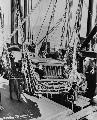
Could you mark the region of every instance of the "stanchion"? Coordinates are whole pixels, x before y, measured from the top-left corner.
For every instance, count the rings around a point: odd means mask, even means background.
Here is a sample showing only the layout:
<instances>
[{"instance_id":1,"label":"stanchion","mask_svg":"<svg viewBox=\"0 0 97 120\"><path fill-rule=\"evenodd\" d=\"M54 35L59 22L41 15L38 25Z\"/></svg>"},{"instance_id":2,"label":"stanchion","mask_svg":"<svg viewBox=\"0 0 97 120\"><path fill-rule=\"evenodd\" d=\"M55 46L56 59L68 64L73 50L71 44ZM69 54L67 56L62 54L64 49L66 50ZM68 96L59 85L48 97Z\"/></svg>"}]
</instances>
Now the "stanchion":
<instances>
[{"instance_id":1,"label":"stanchion","mask_svg":"<svg viewBox=\"0 0 97 120\"><path fill-rule=\"evenodd\" d=\"M0 103L1 101L1 91L0 93Z\"/></svg>"}]
</instances>

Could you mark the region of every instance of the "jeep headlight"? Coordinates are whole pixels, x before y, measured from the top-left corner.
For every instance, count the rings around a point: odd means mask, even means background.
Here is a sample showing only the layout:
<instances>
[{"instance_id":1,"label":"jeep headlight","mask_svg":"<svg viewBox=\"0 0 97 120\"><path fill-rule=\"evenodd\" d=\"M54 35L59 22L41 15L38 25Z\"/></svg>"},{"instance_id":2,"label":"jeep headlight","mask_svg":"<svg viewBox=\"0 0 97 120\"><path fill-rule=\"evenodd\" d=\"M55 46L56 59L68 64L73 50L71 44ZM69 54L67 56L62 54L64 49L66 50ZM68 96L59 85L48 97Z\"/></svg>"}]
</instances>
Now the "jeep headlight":
<instances>
[{"instance_id":1,"label":"jeep headlight","mask_svg":"<svg viewBox=\"0 0 97 120\"><path fill-rule=\"evenodd\" d=\"M43 68L41 64L39 66L40 71L41 70L43 69Z\"/></svg>"}]
</instances>

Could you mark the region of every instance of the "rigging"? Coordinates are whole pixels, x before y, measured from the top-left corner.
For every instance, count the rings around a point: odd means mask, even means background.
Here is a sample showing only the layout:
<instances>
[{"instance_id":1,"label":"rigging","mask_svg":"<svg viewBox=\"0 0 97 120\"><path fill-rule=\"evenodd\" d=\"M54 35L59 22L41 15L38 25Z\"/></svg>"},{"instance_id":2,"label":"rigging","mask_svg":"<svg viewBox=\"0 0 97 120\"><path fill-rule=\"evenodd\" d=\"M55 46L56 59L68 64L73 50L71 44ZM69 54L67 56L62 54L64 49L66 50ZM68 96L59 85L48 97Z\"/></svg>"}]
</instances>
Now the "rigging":
<instances>
[{"instance_id":1,"label":"rigging","mask_svg":"<svg viewBox=\"0 0 97 120\"><path fill-rule=\"evenodd\" d=\"M36 38L36 42L38 40L40 33L42 29L44 23L46 19L48 13L51 6L52 0L50 2L47 10L44 18L41 26L38 34Z\"/></svg>"},{"instance_id":2,"label":"rigging","mask_svg":"<svg viewBox=\"0 0 97 120\"><path fill-rule=\"evenodd\" d=\"M54 15L57 2L57 0L55 0L53 7L53 8L50 19L49 24L47 29L46 36L44 40L46 41L46 46L47 47L48 32L50 31L50 27L53 19L54 19ZM45 55L47 53L47 49L46 47L45 49Z\"/></svg>"},{"instance_id":3,"label":"rigging","mask_svg":"<svg viewBox=\"0 0 97 120\"><path fill-rule=\"evenodd\" d=\"M30 13L29 11L29 14L22 20L21 25L23 25L28 19L28 17L33 13L31 12L35 12L33 11L38 7L42 0L39 0L35 5L33 9L32 9ZM18 27L9 35L8 39L11 39L18 30L19 28ZM7 42L6 40L5 42ZM24 40L24 42L25 42L25 41Z\"/></svg>"}]
</instances>

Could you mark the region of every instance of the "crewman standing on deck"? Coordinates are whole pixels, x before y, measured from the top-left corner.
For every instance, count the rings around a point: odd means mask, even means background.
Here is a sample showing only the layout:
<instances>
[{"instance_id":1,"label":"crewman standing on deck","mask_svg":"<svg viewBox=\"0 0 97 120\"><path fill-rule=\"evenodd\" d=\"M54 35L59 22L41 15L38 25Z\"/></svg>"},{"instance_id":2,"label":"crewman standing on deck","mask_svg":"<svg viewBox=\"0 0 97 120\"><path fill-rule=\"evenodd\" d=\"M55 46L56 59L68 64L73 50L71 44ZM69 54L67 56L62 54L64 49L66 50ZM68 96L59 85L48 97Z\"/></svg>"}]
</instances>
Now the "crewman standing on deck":
<instances>
[{"instance_id":1,"label":"crewman standing on deck","mask_svg":"<svg viewBox=\"0 0 97 120\"><path fill-rule=\"evenodd\" d=\"M96 65L94 60L93 59L89 59L88 61L88 65L86 67L85 76L86 74L87 85L88 83L87 88L88 88L87 91L86 96L91 99L93 98L95 94L96 84Z\"/></svg>"}]
</instances>

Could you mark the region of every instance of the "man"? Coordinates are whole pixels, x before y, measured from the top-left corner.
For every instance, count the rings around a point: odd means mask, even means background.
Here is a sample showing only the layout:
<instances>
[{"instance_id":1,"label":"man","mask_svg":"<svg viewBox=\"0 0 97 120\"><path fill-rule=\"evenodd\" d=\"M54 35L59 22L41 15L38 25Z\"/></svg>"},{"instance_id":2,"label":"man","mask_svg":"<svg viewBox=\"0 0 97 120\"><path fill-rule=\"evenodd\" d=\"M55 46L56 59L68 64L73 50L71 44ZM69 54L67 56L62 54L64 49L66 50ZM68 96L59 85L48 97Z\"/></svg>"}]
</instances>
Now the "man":
<instances>
[{"instance_id":1,"label":"man","mask_svg":"<svg viewBox=\"0 0 97 120\"><path fill-rule=\"evenodd\" d=\"M15 57L11 54L10 54L11 68L11 70L9 74L9 89L10 95L10 99L13 99L12 94L13 91L16 93L18 101L20 101L20 80L17 78L20 78L21 64L20 64L17 62L15 62ZM20 61L19 60L19 62L20 62Z\"/></svg>"},{"instance_id":2,"label":"man","mask_svg":"<svg viewBox=\"0 0 97 120\"><path fill-rule=\"evenodd\" d=\"M88 87L86 96L91 99L93 99L94 95L95 95L96 83L96 74L95 65L95 61L91 59L89 59L88 64L86 68L85 75L86 73L87 87Z\"/></svg>"}]
</instances>

